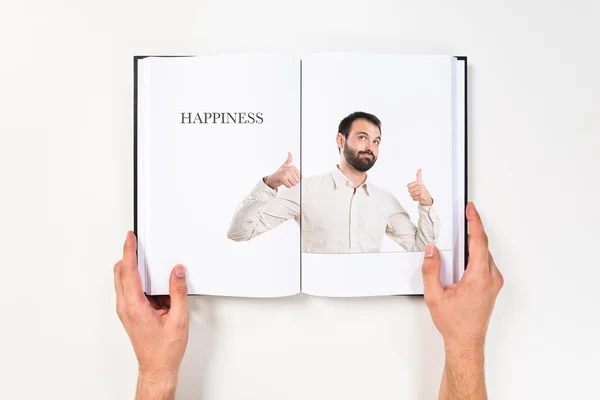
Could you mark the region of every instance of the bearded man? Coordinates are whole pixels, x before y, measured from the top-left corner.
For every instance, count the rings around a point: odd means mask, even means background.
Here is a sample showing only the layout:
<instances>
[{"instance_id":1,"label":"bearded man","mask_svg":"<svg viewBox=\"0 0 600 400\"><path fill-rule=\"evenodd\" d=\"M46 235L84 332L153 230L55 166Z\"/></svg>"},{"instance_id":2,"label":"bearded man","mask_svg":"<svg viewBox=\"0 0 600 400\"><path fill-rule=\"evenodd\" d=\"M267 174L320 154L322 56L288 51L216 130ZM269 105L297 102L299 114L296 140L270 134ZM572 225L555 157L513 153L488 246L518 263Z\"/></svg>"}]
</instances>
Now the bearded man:
<instances>
[{"instance_id":1,"label":"bearded man","mask_svg":"<svg viewBox=\"0 0 600 400\"><path fill-rule=\"evenodd\" d=\"M409 215L394 195L369 180L367 173L377 161L381 142L381 121L373 115L359 110L345 117L339 124L336 140L340 157L338 162L329 172L302 178L289 153L287 159L277 171L262 178L240 204L234 214L227 236L233 241L245 241L256 237L293 218L301 227L302 251L317 253L362 253L379 252L385 234L406 251L423 251L427 244L435 244L440 230L440 220L433 205L434 201L421 179L422 171L418 169L415 181L408 183L407 188L413 200L418 202L418 221L415 226ZM293 189L282 193L277 189L282 186ZM301 197L298 189L301 185Z\"/></svg>"}]
</instances>

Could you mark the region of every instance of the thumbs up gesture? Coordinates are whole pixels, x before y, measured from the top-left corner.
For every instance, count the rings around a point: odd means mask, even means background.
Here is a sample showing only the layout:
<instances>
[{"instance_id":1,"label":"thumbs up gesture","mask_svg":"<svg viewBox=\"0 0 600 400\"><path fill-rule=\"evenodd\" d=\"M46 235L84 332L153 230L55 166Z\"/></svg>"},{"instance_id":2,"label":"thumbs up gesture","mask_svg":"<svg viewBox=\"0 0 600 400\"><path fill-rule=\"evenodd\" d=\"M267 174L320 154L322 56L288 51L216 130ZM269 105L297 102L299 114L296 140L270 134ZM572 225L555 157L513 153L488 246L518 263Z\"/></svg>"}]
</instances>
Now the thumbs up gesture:
<instances>
[{"instance_id":1,"label":"thumbs up gesture","mask_svg":"<svg viewBox=\"0 0 600 400\"><path fill-rule=\"evenodd\" d=\"M272 174L267 176L264 180L267 185L273 189L277 189L279 186L283 185L288 188L295 186L300 182L301 176L299 171L296 166L291 164L292 162L292 155L288 152L287 160L281 166L277 171Z\"/></svg>"},{"instance_id":2,"label":"thumbs up gesture","mask_svg":"<svg viewBox=\"0 0 600 400\"><path fill-rule=\"evenodd\" d=\"M420 205L426 206L430 206L433 204L433 200L429 192L425 186L422 181L422 169L419 169L417 173L416 180L412 182L407 185L409 192L413 200L418 201Z\"/></svg>"}]
</instances>

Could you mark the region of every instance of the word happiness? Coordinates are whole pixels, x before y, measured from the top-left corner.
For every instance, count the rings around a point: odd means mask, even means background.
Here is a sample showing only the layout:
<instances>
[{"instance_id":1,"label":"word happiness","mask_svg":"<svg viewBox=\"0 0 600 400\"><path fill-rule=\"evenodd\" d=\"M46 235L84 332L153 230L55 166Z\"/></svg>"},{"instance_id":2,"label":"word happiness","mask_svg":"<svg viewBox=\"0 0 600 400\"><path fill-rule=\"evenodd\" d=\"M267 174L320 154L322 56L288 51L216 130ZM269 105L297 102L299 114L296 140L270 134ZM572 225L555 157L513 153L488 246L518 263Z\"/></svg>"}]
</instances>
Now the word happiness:
<instances>
[{"instance_id":1,"label":"word happiness","mask_svg":"<svg viewBox=\"0 0 600 400\"><path fill-rule=\"evenodd\" d=\"M253 113L255 112L232 112L234 113L226 112L219 112L189 113L181 112L181 124L210 124L208 123L217 124L217 123L224 124L263 124L263 117L262 112Z\"/></svg>"}]
</instances>

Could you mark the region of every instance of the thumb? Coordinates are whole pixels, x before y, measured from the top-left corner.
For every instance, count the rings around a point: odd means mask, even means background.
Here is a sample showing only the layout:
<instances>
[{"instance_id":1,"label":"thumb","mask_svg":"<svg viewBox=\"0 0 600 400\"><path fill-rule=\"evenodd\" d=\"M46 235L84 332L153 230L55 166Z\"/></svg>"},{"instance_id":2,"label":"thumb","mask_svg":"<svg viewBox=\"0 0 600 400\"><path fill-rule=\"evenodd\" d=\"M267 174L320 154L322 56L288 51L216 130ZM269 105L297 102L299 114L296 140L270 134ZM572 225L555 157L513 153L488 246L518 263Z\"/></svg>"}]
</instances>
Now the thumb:
<instances>
[{"instance_id":1,"label":"thumb","mask_svg":"<svg viewBox=\"0 0 600 400\"><path fill-rule=\"evenodd\" d=\"M287 158L285 162L282 166L282 167L286 167L290 165L292 161L292 156L290 152L288 152L288 154Z\"/></svg>"},{"instance_id":2,"label":"thumb","mask_svg":"<svg viewBox=\"0 0 600 400\"><path fill-rule=\"evenodd\" d=\"M174 314L176 318L185 316L187 313L187 289L186 272L183 265L177 265L171 272L169 283L169 290L171 307L170 308L170 314Z\"/></svg>"},{"instance_id":3,"label":"thumb","mask_svg":"<svg viewBox=\"0 0 600 400\"><path fill-rule=\"evenodd\" d=\"M440 255L438 250L433 244L428 244L425 249L425 254L422 267L422 273L424 288L424 295L426 299L430 298L434 299L440 297L443 292L443 288L440 279Z\"/></svg>"},{"instance_id":4,"label":"thumb","mask_svg":"<svg viewBox=\"0 0 600 400\"><path fill-rule=\"evenodd\" d=\"M417 181L422 181L422 169L419 169L417 173Z\"/></svg>"}]
</instances>

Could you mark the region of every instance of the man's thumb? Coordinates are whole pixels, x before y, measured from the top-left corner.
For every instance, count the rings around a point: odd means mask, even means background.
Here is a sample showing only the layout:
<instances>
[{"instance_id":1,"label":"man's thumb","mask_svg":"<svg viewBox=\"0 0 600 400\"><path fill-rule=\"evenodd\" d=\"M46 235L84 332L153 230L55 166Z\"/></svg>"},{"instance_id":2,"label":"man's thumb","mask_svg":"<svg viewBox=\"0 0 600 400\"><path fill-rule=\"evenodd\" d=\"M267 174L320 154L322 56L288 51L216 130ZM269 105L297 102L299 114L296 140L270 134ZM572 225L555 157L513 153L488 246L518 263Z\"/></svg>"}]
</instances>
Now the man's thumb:
<instances>
[{"instance_id":1,"label":"man's thumb","mask_svg":"<svg viewBox=\"0 0 600 400\"><path fill-rule=\"evenodd\" d=\"M169 287L170 301L171 305L170 309L170 313L184 315L187 311L187 284L185 267L182 265L177 265L172 271L170 276Z\"/></svg>"},{"instance_id":2,"label":"man's thumb","mask_svg":"<svg viewBox=\"0 0 600 400\"><path fill-rule=\"evenodd\" d=\"M283 167L289 166L291 164L292 160L292 156L290 152L288 152L288 156L285 162L282 166Z\"/></svg>"},{"instance_id":3,"label":"man's thumb","mask_svg":"<svg viewBox=\"0 0 600 400\"><path fill-rule=\"evenodd\" d=\"M422 273L424 288L424 293L426 297L438 297L443 290L440 279L440 255L438 250L433 244L428 244L425 249L422 269Z\"/></svg>"}]
</instances>

